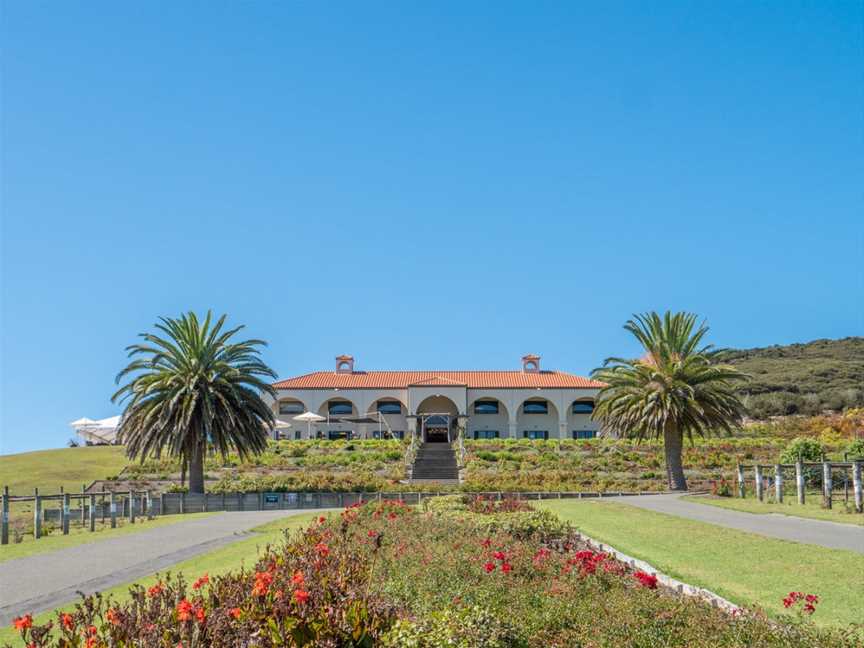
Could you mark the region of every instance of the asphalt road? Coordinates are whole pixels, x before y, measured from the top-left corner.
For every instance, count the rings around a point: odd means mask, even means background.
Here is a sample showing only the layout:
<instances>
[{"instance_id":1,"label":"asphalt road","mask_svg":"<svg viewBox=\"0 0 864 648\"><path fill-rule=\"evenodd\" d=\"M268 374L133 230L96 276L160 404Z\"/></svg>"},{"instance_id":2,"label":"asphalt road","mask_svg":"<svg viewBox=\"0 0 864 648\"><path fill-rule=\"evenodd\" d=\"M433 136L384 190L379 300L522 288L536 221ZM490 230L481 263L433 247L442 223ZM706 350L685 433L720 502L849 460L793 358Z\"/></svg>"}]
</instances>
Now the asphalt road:
<instances>
[{"instance_id":1,"label":"asphalt road","mask_svg":"<svg viewBox=\"0 0 864 648\"><path fill-rule=\"evenodd\" d=\"M636 497L609 498L628 505L770 537L834 549L844 549L864 554L864 527L776 514L757 514L735 511L714 506L681 500L679 495L651 495Z\"/></svg>"},{"instance_id":2,"label":"asphalt road","mask_svg":"<svg viewBox=\"0 0 864 648\"><path fill-rule=\"evenodd\" d=\"M0 563L0 625L9 625L14 617L26 612L36 613L52 609L76 599L78 590L88 594L117 586L165 569L175 564L248 536L251 529L261 524L311 510L256 511L221 513L94 542Z\"/></svg>"}]
</instances>

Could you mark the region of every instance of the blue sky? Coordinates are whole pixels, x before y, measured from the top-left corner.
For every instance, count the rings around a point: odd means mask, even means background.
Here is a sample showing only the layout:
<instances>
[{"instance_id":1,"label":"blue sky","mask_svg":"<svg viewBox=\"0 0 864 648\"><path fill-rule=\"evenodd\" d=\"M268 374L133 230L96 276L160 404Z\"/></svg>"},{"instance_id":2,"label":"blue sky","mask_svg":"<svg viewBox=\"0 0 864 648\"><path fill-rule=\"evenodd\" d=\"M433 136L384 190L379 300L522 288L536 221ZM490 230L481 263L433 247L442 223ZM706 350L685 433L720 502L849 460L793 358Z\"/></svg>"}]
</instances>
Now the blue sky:
<instances>
[{"instance_id":1,"label":"blue sky","mask_svg":"<svg viewBox=\"0 0 864 648\"><path fill-rule=\"evenodd\" d=\"M335 354L354 353L359 369L518 368L522 353L542 353L544 367L586 373L608 356L636 351L620 326L632 313L652 309L687 309L706 316L718 345L748 347L864 333L862 203L864 151L861 3L729 2L159 3L2 3L2 95L0 452L60 446L71 436L68 420L120 413L108 400L127 345L161 315L212 308L271 342L265 358L283 376L332 367Z\"/></svg>"}]
</instances>

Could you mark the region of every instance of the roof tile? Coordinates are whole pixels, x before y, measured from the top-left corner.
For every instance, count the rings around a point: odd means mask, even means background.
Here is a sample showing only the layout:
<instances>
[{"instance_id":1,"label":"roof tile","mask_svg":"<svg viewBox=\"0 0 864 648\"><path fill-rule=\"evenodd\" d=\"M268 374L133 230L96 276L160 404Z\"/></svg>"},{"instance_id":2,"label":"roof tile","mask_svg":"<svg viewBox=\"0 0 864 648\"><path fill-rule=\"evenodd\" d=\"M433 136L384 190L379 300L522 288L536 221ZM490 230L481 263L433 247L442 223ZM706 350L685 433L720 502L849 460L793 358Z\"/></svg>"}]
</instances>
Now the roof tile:
<instances>
[{"instance_id":1,"label":"roof tile","mask_svg":"<svg viewBox=\"0 0 864 648\"><path fill-rule=\"evenodd\" d=\"M489 388L577 388L594 389L604 387L603 383L569 373L556 371L525 372L520 371L357 371L350 373L339 373L323 371L303 375L276 382L273 386L278 389L403 389L412 386L434 385L439 386L465 386L470 389Z\"/></svg>"}]
</instances>

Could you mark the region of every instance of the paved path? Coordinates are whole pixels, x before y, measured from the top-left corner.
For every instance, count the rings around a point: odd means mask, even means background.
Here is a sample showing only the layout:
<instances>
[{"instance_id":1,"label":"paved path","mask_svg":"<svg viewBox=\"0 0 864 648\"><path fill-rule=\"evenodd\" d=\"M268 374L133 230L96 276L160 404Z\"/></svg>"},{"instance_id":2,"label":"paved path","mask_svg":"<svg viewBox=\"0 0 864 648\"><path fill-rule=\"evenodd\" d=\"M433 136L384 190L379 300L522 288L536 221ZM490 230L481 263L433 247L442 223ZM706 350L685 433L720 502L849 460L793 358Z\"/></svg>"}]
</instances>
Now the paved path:
<instances>
[{"instance_id":1,"label":"paved path","mask_svg":"<svg viewBox=\"0 0 864 648\"><path fill-rule=\"evenodd\" d=\"M88 594L107 589L151 574L200 554L241 539L255 526L280 518L310 511L310 509L221 513L94 542L0 563L0 627L10 624L13 617L24 612L38 612L53 609L77 598L77 590Z\"/></svg>"},{"instance_id":2,"label":"paved path","mask_svg":"<svg viewBox=\"0 0 864 648\"><path fill-rule=\"evenodd\" d=\"M828 548L850 550L864 554L864 527L776 514L757 514L735 511L710 505L681 500L679 495L650 495L637 497L610 498L622 503L646 509L780 539L809 544L818 545Z\"/></svg>"}]
</instances>

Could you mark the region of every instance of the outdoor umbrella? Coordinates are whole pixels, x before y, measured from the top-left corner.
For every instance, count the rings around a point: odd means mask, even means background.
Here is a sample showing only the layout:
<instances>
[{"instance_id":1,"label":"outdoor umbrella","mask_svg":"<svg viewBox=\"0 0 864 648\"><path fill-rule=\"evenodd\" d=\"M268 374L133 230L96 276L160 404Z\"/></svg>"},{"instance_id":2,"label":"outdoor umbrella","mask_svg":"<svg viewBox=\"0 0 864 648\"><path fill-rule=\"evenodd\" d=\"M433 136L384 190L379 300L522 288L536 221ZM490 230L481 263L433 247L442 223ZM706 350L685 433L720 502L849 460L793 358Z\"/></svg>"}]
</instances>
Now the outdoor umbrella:
<instances>
[{"instance_id":1,"label":"outdoor umbrella","mask_svg":"<svg viewBox=\"0 0 864 648\"><path fill-rule=\"evenodd\" d=\"M307 437L311 437L311 423L314 422L318 423L326 420L326 418L309 411L304 413L294 417L293 416L293 420L307 422Z\"/></svg>"},{"instance_id":2,"label":"outdoor umbrella","mask_svg":"<svg viewBox=\"0 0 864 648\"><path fill-rule=\"evenodd\" d=\"M278 439L280 435L280 430L285 430L292 427L292 424L286 421L276 418L272 429L276 432L276 438Z\"/></svg>"}]
</instances>

